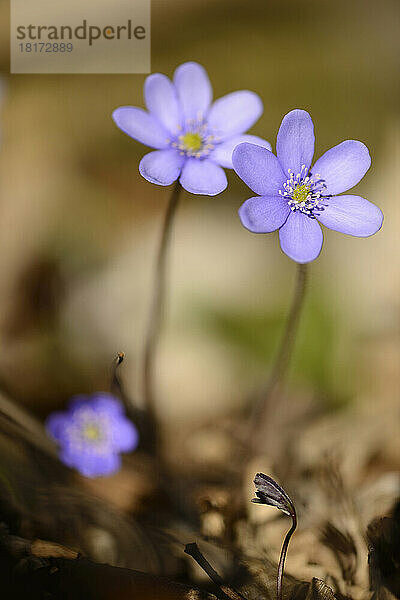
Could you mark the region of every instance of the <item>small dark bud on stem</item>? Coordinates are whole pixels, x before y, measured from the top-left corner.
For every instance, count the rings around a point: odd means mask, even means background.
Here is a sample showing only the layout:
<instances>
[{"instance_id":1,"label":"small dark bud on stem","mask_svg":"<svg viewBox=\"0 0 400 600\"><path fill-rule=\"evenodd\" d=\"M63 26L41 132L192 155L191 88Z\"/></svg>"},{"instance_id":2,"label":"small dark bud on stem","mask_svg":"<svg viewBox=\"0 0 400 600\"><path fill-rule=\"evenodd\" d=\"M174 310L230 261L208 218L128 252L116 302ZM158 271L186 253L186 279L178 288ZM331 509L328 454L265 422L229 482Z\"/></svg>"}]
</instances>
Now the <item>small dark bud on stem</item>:
<instances>
[{"instance_id":1,"label":"small dark bud on stem","mask_svg":"<svg viewBox=\"0 0 400 600\"><path fill-rule=\"evenodd\" d=\"M292 526L286 535L282 546L278 568L277 581L277 600L282 600L282 585L285 561L290 540L297 526L297 517L295 508L292 501L284 490L270 477L259 472L255 477L254 482L256 489L256 494L257 498L253 499L252 502L276 507L285 514L291 517L292 521Z\"/></svg>"}]
</instances>

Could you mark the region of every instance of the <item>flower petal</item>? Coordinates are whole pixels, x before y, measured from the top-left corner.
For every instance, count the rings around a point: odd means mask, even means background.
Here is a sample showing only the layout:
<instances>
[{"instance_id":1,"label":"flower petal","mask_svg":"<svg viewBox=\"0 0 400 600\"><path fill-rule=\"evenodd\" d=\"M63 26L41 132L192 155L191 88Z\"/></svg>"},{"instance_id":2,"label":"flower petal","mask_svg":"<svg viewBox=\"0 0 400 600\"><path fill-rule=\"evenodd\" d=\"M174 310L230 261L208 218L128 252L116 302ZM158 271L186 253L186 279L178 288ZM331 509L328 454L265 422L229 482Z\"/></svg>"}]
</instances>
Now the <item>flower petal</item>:
<instances>
[{"instance_id":1,"label":"flower petal","mask_svg":"<svg viewBox=\"0 0 400 600\"><path fill-rule=\"evenodd\" d=\"M70 421L66 413L62 412L55 412L50 414L46 420L45 426L47 434L55 440L61 442L65 440L67 436L66 437L65 431Z\"/></svg>"},{"instance_id":2,"label":"flower petal","mask_svg":"<svg viewBox=\"0 0 400 600\"><path fill-rule=\"evenodd\" d=\"M263 112L263 105L259 96L251 91L243 90L241 91L236 91L216 100L211 107L207 119L208 125L218 138L223 139L240 134L246 131L256 122Z\"/></svg>"},{"instance_id":3,"label":"flower petal","mask_svg":"<svg viewBox=\"0 0 400 600\"><path fill-rule=\"evenodd\" d=\"M118 418L124 414L124 410L122 402L117 398L110 393L104 392L96 392L90 396L90 406L96 413L101 412L109 417L114 417Z\"/></svg>"},{"instance_id":4,"label":"flower petal","mask_svg":"<svg viewBox=\"0 0 400 600\"><path fill-rule=\"evenodd\" d=\"M323 242L323 236L321 228L317 220L309 217L299 211L294 211L289 216L286 222L279 231L280 244L283 251L293 260L299 263L307 263L316 259L320 253Z\"/></svg>"},{"instance_id":5,"label":"flower petal","mask_svg":"<svg viewBox=\"0 0 400 600\"><path fill-rule=\"evenodd\" d=\"M194 120L202 119L208 110L212 97L212 88L206 71L201 65L195 62L188 62L179 66L174 73L174 83L184 114L185 120L196 119Z\"/></svg>"},{"instance_id":6,"label":"flower petal","mask_svg":"<svg viewBox=\"0 0 400 600\"><path fill-rule=\"evenodd\" d=\"M166 147L170 136L168 132L156 118L142 109L137 107L126 106L117 108L112 115L113 119L117 126L129 136L146 145L155 148L161 149Z\"/></svg>"},{"instance_id":7,"label":"flower petal","mask_svg":"<svg viewBox=\"0 0 400 600\"><path fill-rule=\"evenodd\" d=\"M184 165L180 179L181 186L190 193L208 195L216 195L223 191L227 186L227 178L222 168L216 164L209 160L200 160L196 158L189 158Z\"/></svg>"},{"instance_id":8,"label":"flower petal","mask_svg":"<svg viewBox=\"0 0 400 600\"><path fill-rule=\"evenodd\" d=\"M286 178L282 170L279 162L275 155L267 149L255 144L247 143L242 143L235 147L232 157L233 167L240 178L257 194L261 196L263 195L274 196L282 186Z\"/></svg>"},{"instance_id":9,"label":"flower petal","mask_svg":"<svg viewBox=\"0 0 400 600\"><path fill-rule=\"evenodd\" d=\"M249 135L240 135L229 139L222 143L217 145L210 155L210 158L219 165L226 168L233 168L232 159L232 154L235 147L240 143L248 142L265 148L271 151L271 146L269 142L257 136Z\"/></svg>"},{"instance_id":10,"label":"flower petal","mask_svg":"<svg viewBox=\"0 0 400 600\"><path fill-rule=\"evenodd\" d=\"M350 189L358 183L368 170L371 164L371 160L368 149L362 142L351 140L347 140L337 145L326 152L317 160L312 169L313 174L319 174L325 182L328 194L335 195Z\"/></svg>"},{"instance_id":11,"label":"flower petal","mask_svg":"<svg viewBox=\"0 0 400 600\"><path fill-rule=\"evenodd\" d=\"M79 453L75 451L75 452L69 447L63 447L60 452L59 455L60 460L67 466L72 468L79 464L79 459L80 455Z\"/></svg>"},{"instance_id":12,"label":"flower petal","mask_svg":"<svg viewBox=\"0 0 400 600\"><path fill-rule=\"evenodd\" d=\"M381 228L383 221L383 215L380 209L372 203L361 197L353 195L333 196L326 200L327 205L317 218L325 226L336 231L350 235L360 237L367 237L374 234Z\"/></svg>"},{"instance_id":13,"label":"flower petal","mask_svg":"<svg viewBox=\"0 0 400 600\"><path fill-rule=\"evenodd\" d=\"M68 403L68 412L70 415L75 413L79 411L83 408L87 408L91 406L90 399L90 395L85 395L79 394L71 397Z\"/></svg>"},{"instance_id":14,"label":"flower petal","mask_svg":"<svg viewBox=\"0 0 400 600\"><path fill-rule=\"evenodd\" d=\"M132 451L136 448L138 444L139 438L138 432L136 428L131 422L124 418L115 423L113 430L113 447L120 452L128 452Z\"/></svg>"},{"instance_id":15,"label":"flower petal","mask_svg":"<svg viewBox=\"0 0 400 600\"><path fill-rule=\"evenodd\" d=\"M175 133L182 124L182 115L175 87L168 77L159 73L154 73L146 78L144 89L145 102L150 113L156 117L169 132Z\"/></svg>"},{"instance_id":16,"label":"flower petal","mask_svg":"<svg viewBox=\"0 0 400 600\"><path fill-rule=\"evenodd\" d=\"M148 153L142 159L139 165L139 170L142 176L148 181L157 185L168 186L178 179L180 173L184 162L184 157L174 150L169 149L167 150L160 150Z\"/></svg>"},{"instance_id":17,"label":"flower petal","mask_svg":"<svg viewBox=\"0 0 400 600\"><path fill-rule=\"evenodd\" d=\"M286 175L290 168L294 174L299 173L303 165L309 170L314 153L314 146L315 140L313 123L311 117L307 111L297 109L290 112L283 118L277 137L277 156Z\"/></svg>"},{"instance_id":18,"label":"flower petal","mask_svg":"<svg viewBox=\"0 0 400 600\"><path fill-rule=\"evenodd\" d=\"M279 196L257 196L249 199L239 208L239 215L243 226L255 233L269 233L281 227L285 222L290 212L287 202Z\"/></svg>"},{"instance_id":19,"label":"flower petal","mask_svg":"<svg viewBox=\"0 0 400 600\"><path fill-rule=\"evenodd\" d=\"M121 458L117 453L111 453L100 456L94 455L87 455L80 465L75 467L85 476L90 477L109 476L119 471L122 463Z\"/></svg>"},{"instance_id":20,"label":"flower petal","mask_svg":"<svg viewBox=\"0 0 400 600\"><path fill-rule=\"evenodd\" d=\"M121 466L121 459L119 455L115 453L99 454L92 452L84 451L82 452L74 451L68 448L64 448L60 454L60 459L64 464L77 470L83 475L90 478L95 477L111 475L119 470Z\"/></svg>"}]
</instances>

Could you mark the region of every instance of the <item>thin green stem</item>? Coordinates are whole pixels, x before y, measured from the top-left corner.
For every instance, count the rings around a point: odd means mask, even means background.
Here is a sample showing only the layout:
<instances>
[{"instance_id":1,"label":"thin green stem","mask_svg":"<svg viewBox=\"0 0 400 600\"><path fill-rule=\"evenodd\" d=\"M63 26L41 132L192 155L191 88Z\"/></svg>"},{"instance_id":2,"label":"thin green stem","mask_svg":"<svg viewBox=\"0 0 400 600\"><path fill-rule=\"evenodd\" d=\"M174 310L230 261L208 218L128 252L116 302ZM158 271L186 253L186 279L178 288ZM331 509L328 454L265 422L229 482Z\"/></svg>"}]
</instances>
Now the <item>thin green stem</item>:
<instances>
[{"instance_id":1,"label":"thin green stem","mask_svg":"<svg viewBox=\"0 0 400 600\"><path fill-rule=\"evenodd\" d=\"M284 540L282 547L278 566L277 583L277 600L282 600L282 586L284 571L285 562L287 554L289 543L292 536L296 529L297 525L297 517L295 511L290 515L292 519L292 527L287 533Z\"/></svg>"},{"instance_id":2,"label":"thin green stem","mask_svg":"<svg viewBox=\"0 0 400 600\"><path fill-rule=\"evenodd\" d=\"M149 416L155 423L155 402L154 379L154 368L158 343L162 321L165 301L166 287L166 268L168 255L168 251L172 227L179 199L181 188L179 182L176 182L169 200L164 220L160 242L158 250L157 259L154 277L154 285L148 324L145 341L143 372L143 391L145 406Z\"/></svg>"},{"instance_id":3,"label":"thin green stem","mask_svg":"<svg viewBox=\"0 0 400 600\"><path fill-rule=\"evenodd\" d=\"M271 374L270 387L274 387L278 381L284 377L287 371L292 354L300 318L301 312L303 307L307 281L307 265L303 264L299 264L297 270L297 279L292 304L284 333L274 366Z\"/></svg>"},{"instance_id":4,"label":"thin green stem","mask_svg":"<svg viewBox=\"0 0 400 600\"><path fill-rule=\"evenodd\" d=\"M263 426L266 414L269 407L271 398L282 383L288 369L292 355L297 333L302 309L304 305L304 299L308 277L307 264L298 264L297 269L297 279L292 302L284 333L282 337L280 345L271 373L267 386L259 400L255 405L254 409L250 417L250 431L253 431L255 424L259 429ZM253 438L257 444L256 436L250 434Z\"/></svg>"}]
</instances>

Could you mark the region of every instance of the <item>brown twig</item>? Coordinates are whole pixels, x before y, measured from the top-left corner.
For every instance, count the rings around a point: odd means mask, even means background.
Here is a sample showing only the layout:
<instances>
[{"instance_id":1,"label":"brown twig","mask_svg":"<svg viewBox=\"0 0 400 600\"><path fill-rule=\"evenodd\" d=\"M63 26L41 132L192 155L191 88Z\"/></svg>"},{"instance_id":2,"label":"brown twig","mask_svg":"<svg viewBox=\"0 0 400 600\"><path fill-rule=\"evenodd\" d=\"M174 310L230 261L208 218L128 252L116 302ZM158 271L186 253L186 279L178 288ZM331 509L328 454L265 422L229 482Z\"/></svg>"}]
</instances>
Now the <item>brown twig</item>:
<instances>
[{"instance_id":1,"label":"brown twig","mask_svg":"<svg viewBox=\"0 0 400 600\"><path fill-rule=\"evenodd\" d=\"M192 597L201 600L219 600L215 595L190 586L175 582L163 577L129 569L94 562L79 555L69 548L43 540L31 542L23 538L9 535L6 528L0 529L0 551L2 558L0 562L0 575L3 597L17 600L29 597L40 597L85 598L85 600L103 600L135 598L142 600L187 600Z\"/></svg>"},{"instance_id":2,"label":"brown twig","mask_svg":"<svg viewBox=\"0 0 400 600\"><path fill-rule=\"evenodd\" d=\"M198 543L190 543L185 546L184 552L193 558L197 563L205 572L211 580L219 589L221 593L221 600L246 600L246 598L225 584L219 574L214 569L201 552L197 544Z\"/></svg>"}]
</instances>

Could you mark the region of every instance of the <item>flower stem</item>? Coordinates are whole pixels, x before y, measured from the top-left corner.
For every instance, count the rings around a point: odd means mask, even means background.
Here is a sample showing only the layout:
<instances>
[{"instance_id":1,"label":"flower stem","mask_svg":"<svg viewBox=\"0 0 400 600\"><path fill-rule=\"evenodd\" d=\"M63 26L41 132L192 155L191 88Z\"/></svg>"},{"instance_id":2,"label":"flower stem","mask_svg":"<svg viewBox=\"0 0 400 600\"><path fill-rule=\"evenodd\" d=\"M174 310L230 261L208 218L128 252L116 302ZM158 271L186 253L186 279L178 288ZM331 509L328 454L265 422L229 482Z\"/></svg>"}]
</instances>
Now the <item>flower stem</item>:
<instances>
[{"instance_id":1,"label":"flower stem","mask_svg":"<svg viewBox=\"0 0 400 600\"><path fill-rule=\"evenodd\" d=\"M143 373L143 392L145 405L148 415L154 424L155 418L154 367L165 301L166 279L166 270L168 250L171 234L172 227L178 203L181 189L179 182L176 182L169 200L164 220L163 227L157 257L154 279L154 284L149 319L146 333L145 342Z\"/></svg>"},{"instance_id":2,"label":"flower stem","mask_svg":"<svg viewBox=\"0 0 400 600\"><path fill-rule=\"evenodd\" d=\"M266 389L255 406L250 418L250 431L254 430L254 426L258 424L257 428L261 428L264 423L266 413L270 404L270 399L282 382L286 374L291 358L298 329L301 312L304 305L304 299L308 277L307 264L297 264L297 279L293 299L285 329ZM258 441L254 435L255 444Z\"/></svg>"},{"instance_id":3,"label":"flower stem","mask_svg":"<svg viewBox=\"0 0 400 600\"><path fill-rule=\"evenodd\" d=\"M297 279L291 307L287 323L271 376L269 386L274 387L286 374L292 354L299 323L301 312L303 307L307 281L307 264L298 264L297 271Z\"/></svg>"},{"instance_id":4,"label":"flower stem","mask_svg":"<svg viewBox=\"0 0 400 600\"><path fill-rule=\"evenodd\" d=\"M278 568L277 581L277 600L282 600L282 586L284 571L285 562L289 544L291 538L297 526L297 519L296 512L294 512L290 515L292 519L292 526L286 535L282 547L279 562Z\"/></svg>"}]
</instances>

